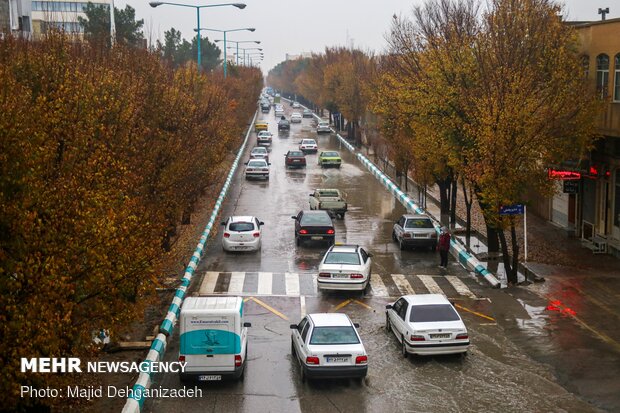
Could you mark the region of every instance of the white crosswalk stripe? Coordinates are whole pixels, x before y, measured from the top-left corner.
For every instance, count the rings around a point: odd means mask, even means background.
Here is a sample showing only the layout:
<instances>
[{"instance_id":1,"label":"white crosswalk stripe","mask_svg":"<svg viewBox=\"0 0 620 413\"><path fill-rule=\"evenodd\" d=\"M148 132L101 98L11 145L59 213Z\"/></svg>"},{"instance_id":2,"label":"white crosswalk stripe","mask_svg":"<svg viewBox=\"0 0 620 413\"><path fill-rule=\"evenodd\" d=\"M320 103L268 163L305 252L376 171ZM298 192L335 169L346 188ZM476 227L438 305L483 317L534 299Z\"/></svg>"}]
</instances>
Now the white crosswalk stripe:
<instances>
[{"instance_id":1,"label":"white crosswalk stripe","mask_svg":"<svg viewBox=\"0 0 620 413\"><path fill-rule=\"evenodd\" d=\"M215 294L236 295L274 295L273 291L279 291L278 296L283 291L286 296L294 297L303 296L318 296L317 279L317 274L303 274L287 272L274 275L272 272L254 272L250 282L246 284L247 272L232 272L228 273L209 271L204 276L198 294L205 295ZM456 292L458 296L474 299L479 299L459 277L450 275L444 276L392 274L383 276L374 273L371 278L371 295L377 297L392 297L409 294L422 294L429 293L447 295ZM449 293L444 292L436 280L443 279L442 283L446 288L451 285ZM414 278L418 279L425 286L414 287ZM229 277L228 282L223 278L218 286L219 277ZM221 290L224 285L229 285L225 292ZM303 286L301 280L302 276L305 280ZM252 291L244 291L244 289L252 289ZM309 280L311 276L311 286Z\"/></svg>"}]
</instances>

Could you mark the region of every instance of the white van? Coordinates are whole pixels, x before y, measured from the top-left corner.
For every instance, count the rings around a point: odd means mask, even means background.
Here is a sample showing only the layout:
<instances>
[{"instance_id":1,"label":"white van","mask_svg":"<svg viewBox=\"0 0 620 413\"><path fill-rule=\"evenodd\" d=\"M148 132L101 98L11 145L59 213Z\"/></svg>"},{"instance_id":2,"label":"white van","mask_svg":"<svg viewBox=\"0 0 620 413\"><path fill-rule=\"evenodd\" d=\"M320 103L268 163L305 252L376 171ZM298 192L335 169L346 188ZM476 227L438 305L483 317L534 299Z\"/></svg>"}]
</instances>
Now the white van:
<instances>
[{"instance_id":1,"label":"white van","mask_svg":"<svg viewBox=\"0 0 620 413\"><path fill-rule=\"evenodd\" d=\"M247 355L247 329L251 324L243 321L243 299L239 297L186 297L182 306L180 316L180 338L179 361L187 363L184 372L180 373L181 381L195 380L202 381L217 381L227 378L239 379L243 377Z\"/></svg>"}]
</instances>

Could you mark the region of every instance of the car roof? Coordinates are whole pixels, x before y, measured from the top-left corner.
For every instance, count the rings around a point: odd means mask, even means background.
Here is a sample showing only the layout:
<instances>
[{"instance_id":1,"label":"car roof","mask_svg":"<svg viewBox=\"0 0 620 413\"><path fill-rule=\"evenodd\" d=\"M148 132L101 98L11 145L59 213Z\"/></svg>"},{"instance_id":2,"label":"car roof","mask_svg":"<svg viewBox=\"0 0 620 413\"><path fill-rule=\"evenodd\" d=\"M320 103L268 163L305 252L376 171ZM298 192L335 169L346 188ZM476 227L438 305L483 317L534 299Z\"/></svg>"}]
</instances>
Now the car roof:
<instances>
[{"instance_id":1,"label":"car roof","mask_svg":"<svg viewBox=\"0 0 620 413\"><path fill-rule=\"evenodd\" d=\"M327 211L323 210L302 210L301 213L302 211L304 215L325 215L329 216L329 214ZM331 220L331 217L330 218Z\"/></svg>"},{"instance_id":2,"label":"car roof","mask_svg":"<svg viewBox=\"0 0 620 413\"><path fill-rule=\"evenodd\" d=\"M267 152L267 149L266 148L261 146L256 146L258 147L255 147L251 150L253 151L257 150L262 152L264 152L262 151Z\"/></svg>"},{"instance_id":3,"label":"car roof","mask_svg":"<svg viewBox=\"0 0 620 413\"><path fill-rule=\"evenodd\" d=\"M419 305L440 304L451 304L448 299L444 296L440 294L417 294L413 295L409 295L403 296L411 305Z\"/></svg>"},{"instance_id":4,"label":"car roof","mask_svg":"<svg viewBox=\"0 0 620 413\"><path fill-rule=\"evenodd\" d=\"M346 314L342 313L317 313L313 314L308 315L312 321L315 327L340 326L352 326L352 322Z\"/></svg>"},{"instance_id":5,"label":"car roof","mask_svg":"<svg viewBox=\"0 0 620 413\"><path fill-rule=\"evenodd\" d=\"M303 141L301 142L306 141L311 141L315 143L316 143L316 140L311 138L305 138L301 140Z\"/></svg>"},{"instance_id":6,"label":"car roof","mask_svg":"<svg viewBox=\"0 0 620 413\"><path fill-rule=\"evenodd\" d=\"M251 222L256 218L253 216L231 216L230 218L230 222Z\"/></svg>"},{"instance_id":7,"label":"car roof","mask_svg":"<svg viewBox=\"0 0 620 413\"><path fill-rule=\"evenodd\" d=\"M333 245L328 252L342 252L353 253L357 251L359 247L358 245Z\"/></svg>"},{"instance_id":8,"label":"car roof","mask_svg":"<svg viewBox=\"0 0 620 413\"><path fill-rule=\"evenodd\" d=\"M402 216L406 218L407 219L430 219L430 217L426 215L420 214L406 214Z\"/></svg>"}]
</instances>

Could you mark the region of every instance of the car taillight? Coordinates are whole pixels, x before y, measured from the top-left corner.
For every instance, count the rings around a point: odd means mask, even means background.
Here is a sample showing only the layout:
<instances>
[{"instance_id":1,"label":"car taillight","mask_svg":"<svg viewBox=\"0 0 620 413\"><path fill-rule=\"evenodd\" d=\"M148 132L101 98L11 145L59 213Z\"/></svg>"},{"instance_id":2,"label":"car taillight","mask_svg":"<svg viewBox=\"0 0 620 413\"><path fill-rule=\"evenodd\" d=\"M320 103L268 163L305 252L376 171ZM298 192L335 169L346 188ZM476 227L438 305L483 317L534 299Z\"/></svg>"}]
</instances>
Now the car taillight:
<instances>
[{"instance_id":1,"label":"car taillight","mask_svg":"<svg viewBox=\"0 0 620 413\"><path fill-rule=\"evenodd\" d=\"M356 359L356 364L367 364L368 362L368 357L364 355L365 356L357 356Z\"/></svg>"},{"instance_id":2,"label":"car taillight","mask_svg":"<svg viewBox=\"0 0 620 413\"><path fill-rule=\"evenodd\" d=\"M242 360L241 355L235 355L235 365L236 367L240 367L242 363Z\"/></svg>"},{"instance_id":3,"label":"car taillight","mask_svg":"<svg viewBox=\"0 0 620 413\"><path fill-rule=\"evenodd\" d=\"M307 234L308 232L307 230L303 229L302 228L299 232L299 234Z\"/></svg>"},{"instance_id":4,"label":"car taillight","mask_svg":"<svg viewBox=\"0 0 620 413\"><path fill-rule=\"evenodd\" d=\"M185 362L185 356L179 356L178 358L178 362L183 363Z\"/></svg>"},{"instance_id":5,"label":"car taillight","mask_svg":"<svg viewBox=\"0 0 620 413\"><path fill-rule=\"evenodd\" d=\"M411 335L410 340L411 341L425 341L425 337L421 335Z\"/></svg>"},{"instance_id":6,"label":"car taillight","mask_svg":"<svg viewBox=\"0 0 620 413\"><path fill-rule=\"evenodd\" d=\"M327 232L327 234L335 234L335 233L334 229L328 229Z\"/></svg>"},{"instance_id":7,"label":"car taillight","mask_svg":"<svg viewBox=\"0 0 620 413\"><path fill-rule=\"evenodd\" d=\"M411 238L411 234L409 233L405 233L407 232L403 233L403 238Z\"/></svg>"},{"instance_id":8,"label":"car taillight","mask_svg":"<svg viewBox=\"0 0 620 413\"><path fill-rule=\"evenodd\" d=\"M321 272L320 274L319 272L319 277L329 277L332 275L329 273Z\"/></svg>"},{"instance_id":9,"label":"car taillight","mask_svg":"<svg viewBox=\"0 0 620 413\"><path fill-rule=\"evenodd\" d=\"M462 333L460 334L459 334L454 338L458 340L463 340L468 339L468 333Z\"/></svg>"},{"instance_id":10,"label":"car taillight","mask_svg":"<svg viewBox=\"0 0 620 413\"><path fill-rule=\"evenodd\" d=\"M315 356L309 356L307 357L306 358L306 364L317 365L319 365L319 358Z\"/></svg>"},{"instance_id":11,"label":"car taillight","mask_svg":"<svg viewBox=\"0 0 620 413\"><path fill-rule=\"evenodd\" d=\"M358 279L363 278L365 277L361 274L352 274L351 273L350 278L354 279Z\"/></svg>"},{"instance_id":12,"label":"car taillight","mask_svg":"<svg viewBox=\"0 0 620 413\"><path fill-rule=\"evenodd\" d=\"M253 232L253 237L256 238L260 237L260 233L259 232L255 232L254 234Z\"/></svg>"},{"instance_id":13,"label":"car taillight","mask_svg":"<svg viewBox=\"0 0 620 413\"><path fill-rule=\"evenodd\" d=\"M225 237L223 238L229 238L230 236L230 234L225 232L223 236Z\"/></svg>"}]
</instances>

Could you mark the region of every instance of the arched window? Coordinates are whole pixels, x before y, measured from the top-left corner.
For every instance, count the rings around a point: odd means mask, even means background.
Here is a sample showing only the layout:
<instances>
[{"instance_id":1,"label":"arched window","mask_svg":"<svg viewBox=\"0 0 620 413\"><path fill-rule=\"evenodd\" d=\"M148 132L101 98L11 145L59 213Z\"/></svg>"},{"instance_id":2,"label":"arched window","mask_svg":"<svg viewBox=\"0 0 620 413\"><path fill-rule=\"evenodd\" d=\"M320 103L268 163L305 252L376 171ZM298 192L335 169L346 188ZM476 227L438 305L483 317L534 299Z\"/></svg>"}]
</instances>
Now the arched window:
<instances>
[{"instance_id":1,"label":"arched window","mask_svg":"<svg viewBox=\"0 0 620 413\"><path fill-rule=\"evenodd\" d=\"M619 102L620 102L620 53L618 53L615 57L614 66L614 70L615 74L614 79L614 101Z\"/></svg>"},{"instance_id":2,"label":"arched window","mask_svg":"<svg viewBox=\"0 0 620 413\"><path fill-rule=\"evenodd\" d=\"M581 58L582 71L583 71L584 78L586 78L587 79L589 75L589 56L587 55L583 55Z\"/></svg>"},{"instance_id":3,"label":"arched window","mask_svg":"<svg viewBox=\"0 0 620 413\"><path fill-rule=\"evenodd\" d=\"M601 99L606 98L608 93L609 71L609 56L605 54L601 54L596 57L597 74L596 83L597 87L597 91Z\"/></svg>"}]
</instances>

